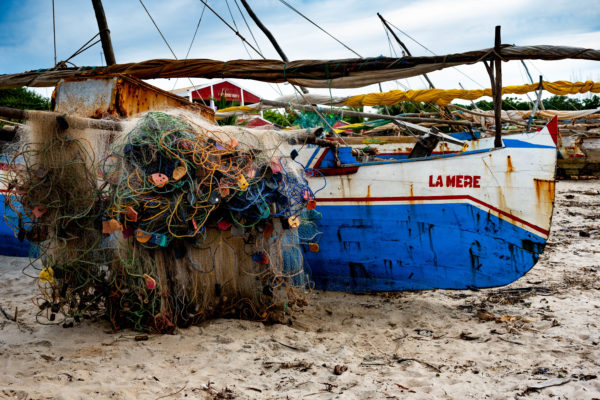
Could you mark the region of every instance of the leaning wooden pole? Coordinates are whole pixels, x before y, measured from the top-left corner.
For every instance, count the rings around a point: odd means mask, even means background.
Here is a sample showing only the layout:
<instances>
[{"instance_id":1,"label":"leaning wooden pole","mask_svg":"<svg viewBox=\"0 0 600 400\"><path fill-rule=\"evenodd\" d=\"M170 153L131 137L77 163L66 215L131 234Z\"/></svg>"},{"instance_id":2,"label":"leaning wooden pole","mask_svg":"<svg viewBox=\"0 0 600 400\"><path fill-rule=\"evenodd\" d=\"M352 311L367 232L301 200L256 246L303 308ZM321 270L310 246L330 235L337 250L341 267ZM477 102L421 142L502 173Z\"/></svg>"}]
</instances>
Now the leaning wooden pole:
<instances>
[{"instance_id":1,"label":"leaning wooden pole","mask_svg":"<svg viewBox=\"0 0 600 400\"><path fill-rule=\"evenodd\" d=\"M289 60L284 52L279 45L275 38L269 30L260 20L249 5L246 0L240 0L242 4L252 19L269 40L281 58L284 62L289 63ZM302 92L305 94L309 93L305 87L301 87Z\"/></svg>"},{"instance_id":2,"label":"leaning wooden pole","mask_svg":"<svg viewBox=\"0 0 600 400\"><path fill-rule=\"evenodd\" d=\"M0 106L0 117L24 120L47 117L56 118L64 128L71 127L77 129L95 129L113 131L123 131L123 125L117 121L93 119L74 116L68 116L60 113L48 111L28 110L23 110Z\"/></svg>"},{"instance_id":3,"label":"leaning wooden pole","mask_svg":"<svg viewBox=\"0 0 600 400\"><path fill-rule=\"evenodd\" d=\"M412 55L406 46L402 41L391 28L388 23L383 17L380 13L376 13L384 25L385 27L392 35L405 52L407 56L412 56ZM427 74L424 73L423 76L426 80L430 86L431 90L435 88L433 84L429 78Z\"/></svg>"},{"instance_id":4,"label":"leaning wooden pole","mask_svg":"<svg viewBox=\"0 0 600 400\"><path fill-rule=\"evenodd\" d=\"M543 88L543 78L541 74L539 77L539 84L538 89L536 92L536 100L533 106L531 115L530 116L528 120L527 125L526 132L530 132L532 122L537 112L538 108L541 104L541 99Z\"/></svg>"},{"instance_id":5,"label":"leaning wooden pole","mask_svg":"<svg viewBox=\"0 0 600 400\"><path fill-rule=\"evenodd\" d=\"M116 62L114 54L109 30L101 0L92 0L92 4L94 9L98 25L100 37L105 58L107 65L108 66L116 64Z\"/></svg>"}]
</instances>

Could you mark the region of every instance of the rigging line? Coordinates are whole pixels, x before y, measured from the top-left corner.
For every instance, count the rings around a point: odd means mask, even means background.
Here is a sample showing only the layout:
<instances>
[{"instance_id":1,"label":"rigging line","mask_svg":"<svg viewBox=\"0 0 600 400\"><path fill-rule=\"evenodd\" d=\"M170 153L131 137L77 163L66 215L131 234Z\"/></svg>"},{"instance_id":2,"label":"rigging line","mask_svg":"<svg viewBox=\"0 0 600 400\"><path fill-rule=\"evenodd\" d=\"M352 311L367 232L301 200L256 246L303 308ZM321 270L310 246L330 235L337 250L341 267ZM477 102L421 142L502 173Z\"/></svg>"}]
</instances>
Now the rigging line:
<instances>
[{"instance_id":1,"label":"rigging line","mask_svg":"<svg viewBox=\"0 0 600 400\"><path fill-rule=\"evenodd\" d=\"M262 51L257 50L254 46L245 39L237 29L233 27L225 20L213 9L204 1L206 0L200 0L205 6L231 30L246 44L259 55L263 59L267 59L262 53ZM250 31L252 36L254 37L251 30ZM248 53L250 58L252 58L249 53ZM281 90L278 91L282 94ZM247 53L249 51L246 49ZM233 15L232 18L233 20ZM235 20L234 23L235 25ZM258 48L258 43L257 46ZM256 39L255 40L256 43Z\"/></svg>"},{"instance_id":2,"label":"rigging line","mask_svg":"<svg viewBox=\"0 0 600 400\"><path fill-rule=\"evenodd\" d=\"M419 42L411 36L399 28L389 21L387 21L391 26L420 46L433 55L437 55L437 54ZM482 88L486 87L480 83L476 81L468 75L463 72L456 67L451 67L461 74Z\"/></svg>"},{"instance_id":3,"label":"rigging line","mask_svg":"<svg viewBox=\"0 0 600 400\"><path fill-rule=\"evenodd\" d=\"M63 62L67 62L69 61L76 56L82 53L95 45L101 42L101 39L99 39L94 42L90 44L86 47L85 48L81 48L80 51L79 51L75 53L70 57L66 60Z\"/></svg>"},{"instance_id":4,"label":"rigging line","mask_svg":"<svg viewBox=\"0 0 600 400\"><path fill-rule=\"evenodd\" d=\"M200 1L232 31L253 50L264 59L266 59L259 50L258 50L253 46L233 27L226 21L213 9L207 4L205 0L198 0Z\"/></svg>"},{"instance_id":5,"label":"rigging line","mask_svg":"<svg viewBox=\"0 0 600 400\"><path fill-rule=\"evenodd\" d=\"M236 30L238 30L238 28L234 18L230 7L229 2L228 0L225 0L229 13L233 23Z\"/></svg>"},{"instance_id":6,"label":"rigging line","mask_svg":"<svg viewBox=\"0 0 600 400\"><path fill-rule=\"evenodd\" d=\"M381 22L382 26L387 38L388 44L390 51L390 55L395 57L399 59L398 54L395 49L391 40L390 35L383 22ZM403 84L397 80L393 81L396 83L397 87L401 87L405 90L409 90L409 87ZM404 56L404 52L403 49L401 49L403 53Z\"/></svg>"},{"instance_id":7,"label":"rigging line","mask_svg":"<svg viewBox=\"0 0 600 400\"><path fill-rule=\"evenodd\" d=\"M154 25L158 31L163 40L171 52L175 59L178 59L165 37L158 26L148 10L144 4L142 0L138 0L144 9Z\"/></svg>"},{"instance_id":8,"label":"rigging line","mask_svg":"<svg viewBox=\"0 0 600 400\"><path fill-rule=\"evenodd\" d=\"M191 51L191 49L198 31L203 18L204 13L206 9L206 6L204 6L197 24L192 40L187 51L186 55L184 59L187 59Z\"/></svg>"},{"instance_id":9,"label":"rigging line","mask_svg":"<svg viewBox=\"0 0 600 400\"><path fill-rule=\"evenodd\" d=\"M253 40L257 48L262 52L262 50L259 45L246 19L244 13L243 13L239 4L238 0L234 0L236 6ZM279 93L280 96L283 96L283 93L280 87L276 84L268 83L271 88L276 91L272 88L275 87Z\"/></svg>"},{"instance_id":10,"label":"rigging line","mask_svg":"<svg viewBox=\"0 0 600 400\"><path fill-rule=\"evenodd\" d=\"M226 21L214 10L207 4L205 0L199 0L216 16L242 40L248 44L252 49L264 59L266 59L263 54L251 45L240 33L240 32L235 29ZM328 126L332 130L333 134L337 136L337 134L317 109L311 104L310 105L315 112ZM299 89L294 85L290 83L296 92L300 92ZM305 97L300 93L303 98Z\"/></svg>"},{"instance_id":11,"label":"rigging line","mask_svg":"<svg viewBox=\"0 0 600 400\"><path fill-rule=\"evenodd\" d=\"M187 51L184 59L188 58L193 44L201 23L203 18L204 13L206 9L206 5L203 8L196 27L195 30L193 37ZM172 89L173 90L174 90L177 84L179 78L177 78L174 82ZM196 86L194 85L192 81L188 78L190 83L193 88L194 86L194 90L197 90ZM201 96L200 98L201 102L205 105L207 105L203 98Z\"/></svg>"},{"instance_id":12,"label":"rigging line","mask_svg":"<svg viewBox=\"0 0 600 400\"><path fill-rule=\"evenodd\" d=\"M329 33L314 22L304 15L299 11L289 4L284 0L279 0L281 3L285 5L292 10L309 22L323 32L347 49L357 56L361 58L363 58L362 56L342 42Z\"/></svg>"},{"instance_id":13,"label":"rigging line","mask_svg":"<svg viewBox=\"0 0 600 400\"><path fill-rule=\"evenodd\" d=\"M529 93L525 93L525 95L529 101L529 104L530 102L533 108L534 102L529 95ZM519 70L522 80L525 81L525 76L524 78L523 71L521 70ZM529 78L531 79L530 75ZM531 83L533 83L532 81Z\"/></svg>"},{"instance_id":14,"label":"rigging line","mask_svg":"<svg viewBox=\"0 0 600 400\"><path fill-rule=\"evenodd\" d=\"M244 15L239 4L238 0L234 0L237 8L239 12L242 17L245 24L254 42L258 49L262 52L262 50L259 45Z\"/></svg>"},{"instance_id":15,"label":"rigging line","mask_svg":"<svg viewBox=\"0 0 600 400\"><path fill-rule=\"evenodd\" d=\"M391 39L389 35L389 33L385 27L384 28L384 32L386 35L388 43L389 50L390 52L390 56L398 58L397 53L393 47L392 44Z\"/></svg>"},{"instance_id":16,"label":"rigging line","mask_svg":"<svg viewBox=\"0 0 600 400\"><path fill-rule=\"evenodd\" d=\"M172 54L175 59L179 59L178 58L166 39L162 32L151 15L149 11L144 4L142 0L138 0L144 9L154 25L158 31L160 35ZM189 81L191 85L194 89L194 91L197 91L197 87L194 84L190 78L188 78ZM201 101L206 105L203 100Z\"/></svg>"},{"instance_id":17,"label":"rigging line","mask_svg":"<svg viewBox=\"0 0 600 400\"><path fill-rule=\"evenodd\" d=\"M228 10L234 26L236 30L240 31L239 30L234 17L233 16L228 0L225 0L227 7ZM248 50L245 43L242 40L242 44L249 58L252 58L249 51Z\"/></svg>"},{"instance_id":18,"label":"rigging line","mask_svg":"<svg viewBox=\"0 0 600 400\"><path fill-rule=\"evenodd\" d=\"M70 60L76 56L82 53L96 44L100 42L100 39L95 42L91 44L89 43L101 34L97 33L90 39L85 43L69 57L65 60L63 61L66 62Z\"/></svg>"},{"instance_id":19,"label":"rigging line","mask_svg":"<svg viewBox=\"0 0 600 400\"><path fill-rule=\"evenodd\" d=\"M54 49L54 66L58 65L57 64L57 60L56 41L55 20L55 5L54 0L52 0L52 19L53 29Z\"/></svg>"}]
</instances>

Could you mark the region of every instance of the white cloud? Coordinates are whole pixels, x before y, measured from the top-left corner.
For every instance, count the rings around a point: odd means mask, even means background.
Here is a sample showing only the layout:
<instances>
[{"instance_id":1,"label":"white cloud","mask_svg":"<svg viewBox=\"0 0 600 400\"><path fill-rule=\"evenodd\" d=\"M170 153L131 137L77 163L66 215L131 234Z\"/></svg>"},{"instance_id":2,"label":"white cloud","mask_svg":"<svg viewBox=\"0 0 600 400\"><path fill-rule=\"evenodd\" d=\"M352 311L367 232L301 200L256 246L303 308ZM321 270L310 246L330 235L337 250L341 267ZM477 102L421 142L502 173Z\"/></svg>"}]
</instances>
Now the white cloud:
<instances>
[{"instance_id":1,"label":"white cloud","mask_svg":"<svg viewBox=\"0 0 600 400\"><path fill-rule=\"evenodd\" d=\"M519 44L555 44L597 48L600 41L600 12L594 0L576 1L511 0L497 1L469 0L431 0L409 1L385 0L346 0L300 1L286 0L292 5L363 56L389 55L389 43L376 13L381 12L385 18L438 54L443 54L492 47L494 25L502 25L503 42ZM35 0L28 0L11 4L12 23L0 23L0 70L5 73L51 66L52 60L51 12L49 4ZM275 0L255 0L250 3L256 12L277 38L290 59L310 58L325 59L354 57L352 53ZM103 0L118 62L128 62L156 58L170 58L171 54L137 0ZM179 58L185 55L203 6L199 0L143 0ZM57 40L59 59L67 57L97 31L92 7L88 1L55 0L57 11ZM191 58L227 59L249 58L239 39L207 9L191 52ZM556 62L530 62L530 69L535 81L541 71L548 80L599 79L596 63L574 60ZM432 73L430 77L439 88L456 88L460 81L466 88L489 87L489 80L482 65L460 67L461 74L452 69ZM528 80L519 62L503 64L505 84L519 84ZM250 19L246 17L266 57L279 58L271 45ZM427 86L422 78L383 83L384 90L408 87L415 89ZM96 65L100 63L100 45L73 60L79 65ZM245 86L268 97L276 97L277 92L266 84L243 81ZM228 0L239 31L253 42L233 0ZM209 0L209 4L231 23L229 12L224 0ZM401 33L401 38L415 55L427 55L426 51ZM334 94L342 95L377 90L377 85L356 90L336 90ZM171 89L174 81L155 81L162 87ZM180 79L177 85L188 86L189 82ZM289 86L282 85L282 91L291 92ZM318 93L328 93L328 90L312 90Z\"/></svg>"}]
</instances>

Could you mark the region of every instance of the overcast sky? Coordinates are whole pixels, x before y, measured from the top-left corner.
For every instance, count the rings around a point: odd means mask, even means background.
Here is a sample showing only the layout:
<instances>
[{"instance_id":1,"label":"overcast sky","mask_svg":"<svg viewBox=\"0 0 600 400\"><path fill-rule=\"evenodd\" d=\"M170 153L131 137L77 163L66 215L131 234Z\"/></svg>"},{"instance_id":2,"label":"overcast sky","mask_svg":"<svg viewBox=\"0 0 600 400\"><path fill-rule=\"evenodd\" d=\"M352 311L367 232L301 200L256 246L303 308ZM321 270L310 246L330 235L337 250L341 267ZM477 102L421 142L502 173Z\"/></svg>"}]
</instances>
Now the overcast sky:
<instances>
[{"instance_id":1,"label":"overcast sky","mask_svg":"<svg viewBox=\"0 0 600 400\"><path fill-rule=\"evenodd\" d=\"M360 55L365 57L401 54L396 43L391 49L384 29L376 14L380 13L396 26L436 54L445 54L492 47L495 25L502 25L502 42L520 45L545 44L600 48L600 10L598 0L368 0L286 0L292 5ZM53 66L52 0L0 0L0 73L12 73ZM273 33L290 59L327 59L355 57L352 53L296 14L278 0L248 0L255 12ZM170 52L138 0L103 0L117 62L132 62L155 58L173 58ZM143 0L179 59L185 57L204 7L200 0ZM55 0L57 56L59 60L66 59L98 31L90 0ZM225 60L260 57L249 48L245 49L238 37L206 9L188 57ZM535 81L541 73L545 80L600 80L600 69L595 62L567 60L555 62L527 62ZM238 9L239 4L265 57L278 58L277 54L261 32L247 16L238 0L208 0L209 4L232 25L236 24L241 34L254 43ZM466 88L489 87L489 80L482 64L430 73L430 78L438 88L458 88L460 83ZM287 85L271 85L240 80L240 83L263 97L272 99L293 90ZM529 82L521 62L503 63L504 86ZM99 44L72 60L77 65L100 65L104 63ZM383 83L383 90L426 88L426 83L421 77L408 80ZM430 55L428 51L401 33L397 32L414 55ZM189 80L152 81L167 90L190 85ZM358 89L336 90L331 95L345 95L378 91L376 86ZM325 90L312 89L312 93L329 93ZM195 80L199 85L207 80Z\"/></svg>"}]
</instances>

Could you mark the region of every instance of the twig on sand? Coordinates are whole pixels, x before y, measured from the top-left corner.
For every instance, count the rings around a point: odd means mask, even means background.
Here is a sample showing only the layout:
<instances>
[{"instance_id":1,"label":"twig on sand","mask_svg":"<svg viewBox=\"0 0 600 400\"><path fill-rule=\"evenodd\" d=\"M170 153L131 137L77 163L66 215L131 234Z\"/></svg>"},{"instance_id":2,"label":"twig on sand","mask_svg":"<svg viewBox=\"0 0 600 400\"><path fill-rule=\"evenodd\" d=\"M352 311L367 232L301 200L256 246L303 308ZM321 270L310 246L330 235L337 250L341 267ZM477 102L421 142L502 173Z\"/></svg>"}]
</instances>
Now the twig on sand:
<instances>
[{"instance_id":1,"label":"twig on sand","mask_svg":"<svg viewBox=\"0 0 600 400\"><path fill-rule=\"evenodd\" d=\"M527 393L533 391L537 391L546 388L556 386L560 386L565 384L571 381L571 379L569 378L553 378L536 384L530 385L526 388L525 393Z\"/></svg>"},{"instance_id":2,"label":"twig on sand","mask_svg":"<svg viewBox=\"0 0 600 400\"><path fill-rule=\"evenodd\" d=\"M271 361L267 361L263 362L263 368L270 368L274 365L278 365L278 368L276 372L280 369L298 369L302 371L302 372L306 371L311 368L313 364L307 361L301 360L300 361L288 362Z\"/></svg>"},{"instance_id":3,"label":"twig on sand","mask_svg":"<svg viewBox=\"0 0 600 400\"><path fill-rule=\"evenodd\" d=\"M173 396L179 393L184 390L187 386L188 383L186 382L183 387L175 392L165 395L157 397L155 400L157 400L172 396Z\"/></svg>"},{"instance_id":4,"label":"twig on sand","mask_svg":"<svg viewBox=\"0 0 600 400\"><path fill-rule=\"evenodd\" d=\"M18 309L16 306L15 309L14 317L9 315L6 310L2 307L0 305L0 310L6 319L11 320L9 321L17 322L18 310Z\"/></svg>"},{"instance_id":5,"label":"twig on sand","mask_svg":"<svg viewBox=\"0 0 600 400\"><path fill-rule=\"evenodd\" d=\"M506 342L518 345L524 345L523 343L519 342L506 339L502 338L503 337L498 336L498 340L499 339Z\"/></svg>"},{"instance_id":6,"label":"twig on sand","mask_svg":"<svg viewBox=\"0 0 600 400\"><path fill-rule=\"evenodd\" d=\"M430 368L439 373L442 371L437 367L427 362L413 358L399 358L396 360L398 364L406 361L414 361L422 364Z\"/></svg>"},{"instance_id":7,"label":"twig on sand","mask_svg":"<svg viewBox=\"0 0 600 400\"><path fill-rule=\"evenodd\" d=\"M292 345L287 344L279 341L273 338L271 338L274 342L279 344L283 346L297 351L306 352L307 350L307 349L300 347L296 347Z\"/></svg>"}]
</instances>

